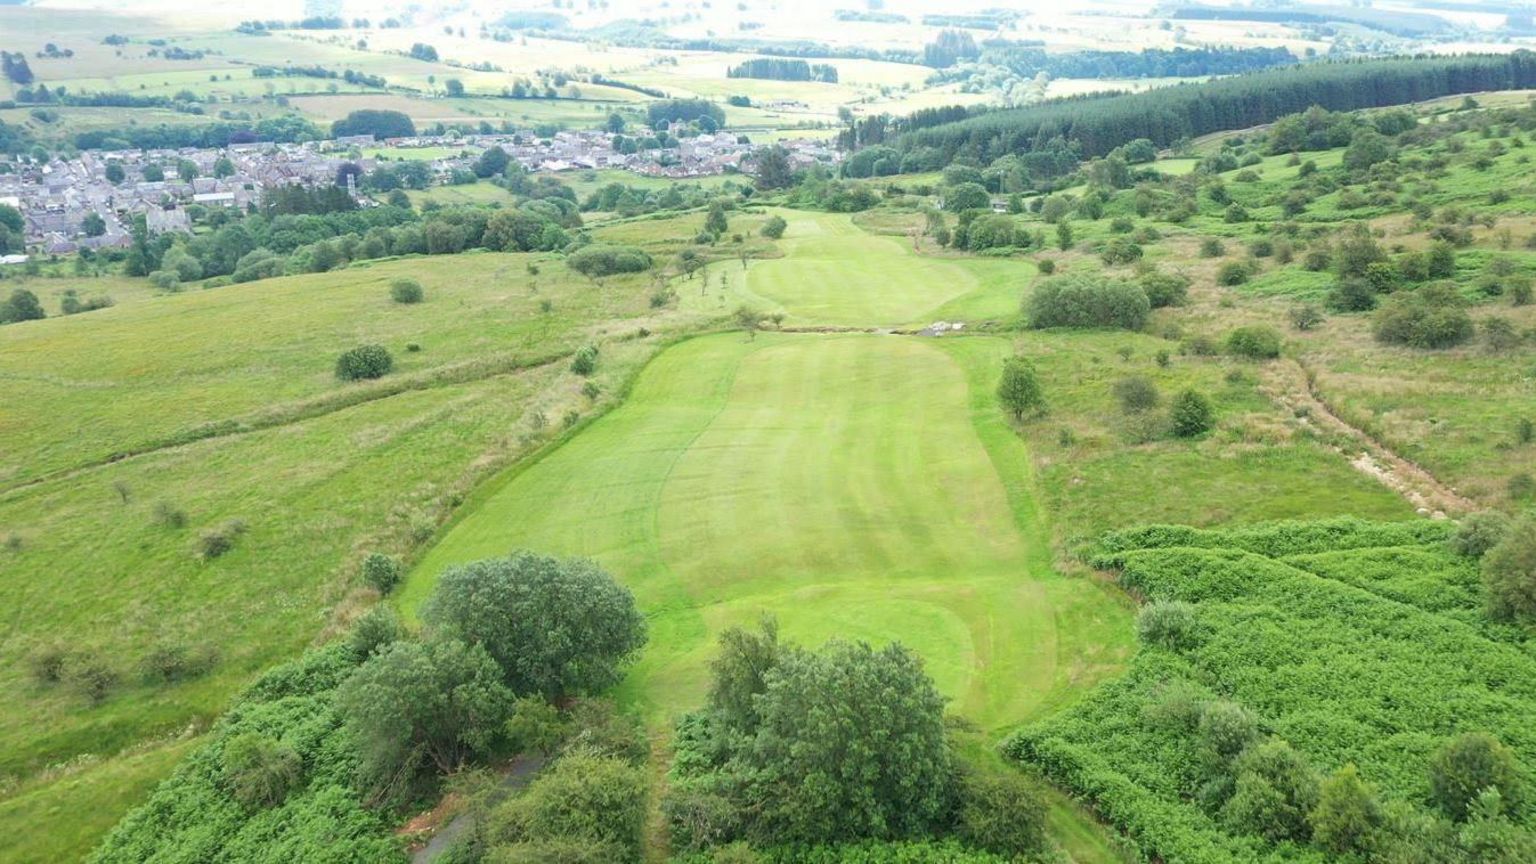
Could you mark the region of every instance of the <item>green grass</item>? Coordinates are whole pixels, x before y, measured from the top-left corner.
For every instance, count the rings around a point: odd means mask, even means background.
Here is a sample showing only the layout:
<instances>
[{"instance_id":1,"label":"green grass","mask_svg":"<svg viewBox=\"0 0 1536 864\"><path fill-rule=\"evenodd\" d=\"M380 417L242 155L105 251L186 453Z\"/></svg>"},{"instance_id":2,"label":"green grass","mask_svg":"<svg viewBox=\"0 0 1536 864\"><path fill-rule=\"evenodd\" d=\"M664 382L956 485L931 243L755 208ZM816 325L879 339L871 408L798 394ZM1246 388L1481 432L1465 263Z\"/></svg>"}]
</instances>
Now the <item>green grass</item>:
<instances>
[{"instance_id":1,"label":"green grass","mask_svg":"<svg viewBox=\"0 0 1536 864\"><path fill-rule=\"evenodd\" d=\"M872 235L857 228L847 215L783 211L789 225L781 244L787 253L784 258L753 263L749 272L748 289L769 307L788 311L787 323L863 326L921 326L943 317L1007 317L1016 311L1020 289L1033 279L1034 268L1029 262L970 260L962 262L916 255L905 238Z\"/></svg>"},{"instance_id":2,"label":"green grass","mask_svg":"<svg viewBox=\"0 0 1536 864\"><path fill-rule=\"evenodd\" d=\"M625 405L489 494L426 555L399 599L413 613L445 566L521 548L595 557L634 590L651 623L652 642L623 689L624 697L660 723L701 699L715 633L732 624L749 624L766 611L779 617L787 636L812 645L834 636L882 642L898 638L919 651L955 708L990 729L1010 725L1061 702L1123 660L1128 634L1123 609L1089 582L1061 579L1049 569L1048 535L1009 488L1028 461L1022 446L980 415L968 372L987 374L1007 343L981 340L952 353L922 341L894 337L725 334L693 340L666 352L648 367Z\"/></svg>"},{"instance_id":3,"label":"green grass","mask_svg":"<svg viewBox=\"0 0 1536 864\"><path fill-rule=\"evenodd\" d=\"M661 337L629 340L642 323L663 335L692 314L650 310L648 280L612 278L599 287L546 262L535 293L524 255L485 255L406 260L322 275L159 296L125 280L31 279L50 313L62 288L102 285L120 302L112 309L0 328L6 386L25 398L7 402L3 418L9 488L0 492L0 535L18 537L21 549L0 551L0 599L11 611L0 653L0 684L14 695L0 710L0 833L28 839L10 861L77 860L173 759L117 757L159 739L205 728L249 677L296 653L370 600L353 582L357 560L371 548L408 554L483 478L552 438L567 412L586 414L607 405ZM69 686L34 683L26 659L37 646L60 637L107 658L123 679L104 704L92 706ZM219 662L208 676L174 685L144 684L136 665L153 646L170 641L214 648ZM394 350L399 369L374 385L342 385L330 376L336 350L364 341L383 341ZM553 357L589 341L604 344L595 406L564 362L516 371L519 362ZM220 435L97 466L105 453L234 416L246 418ZM207 563L196 558L198 535L233 518L247 524L233 551ZM387 280L405 274L426 284L427 302L407 308L388 301ZM155 513L161 502L186 514L183 529L158 524ZM76 762L79 766L60 773L47 766Z\"/></svg>"},{"instance_id":4,"label":"green grass","mask_svg":"<svg viewBox=\"0 0 1536 864\"><path fill-rule=\"evenodd\" d=\"M1131 524L1158 522L1201 525L1237 524L1275 519L1347 515L1386 519L1411 519L1414 510L1398 495L1355 469L1279 411L1258 389L1259 365L1226 359L1179 356L1177 344L1141 334L1048 332L1022 336L1018 346L1039 371L1051 414L1026 426L1026 434L1039 462L1044 501L1061 527L1063 544L1070 549L1089 545L1105 531ZM1194 388L1209 396L1216 407L1217 429L1192 442L1171 437L1140 444L1112 393L1114 382L1133 375L1149 378L1160 391L1164 405L1183 389ZM1173 355L1166 369L1153 360L1160 349ZM1119 355L1122 347L1132 351L1129 361Z\"/></svg>"}]
</instances>

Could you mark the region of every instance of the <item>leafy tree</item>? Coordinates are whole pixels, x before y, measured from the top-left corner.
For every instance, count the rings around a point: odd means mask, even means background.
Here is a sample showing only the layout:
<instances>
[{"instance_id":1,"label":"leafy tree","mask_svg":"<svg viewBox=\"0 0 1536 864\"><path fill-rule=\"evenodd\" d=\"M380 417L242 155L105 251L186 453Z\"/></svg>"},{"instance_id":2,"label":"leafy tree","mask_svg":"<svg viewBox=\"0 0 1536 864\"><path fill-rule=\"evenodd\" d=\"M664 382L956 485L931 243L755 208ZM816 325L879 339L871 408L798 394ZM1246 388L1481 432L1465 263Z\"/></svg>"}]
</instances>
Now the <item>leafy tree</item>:
<instances>
[{"instance_id":1,"label":"leafy tree","mask_svg":"<svg viewBox=\"0 0 1536 864\"><path fill-rule=\"evenodd\" d=\"M728 230L728 224L723 203L717 200L710 203L704 225L704 230L717 237L724 235Z\"/></svg>"},{"instance_id":2,"label":"leafy tree","mask_svg":"<svg viewBox=\"0 0 1536 864\"><path fill-rule=\"evenodd\" d=\"M1486 732L1467 732L1448 740L1435 754L1430 763L1430 785L1431 799L1439 808L1456 821L1464 821L1469 815L1480 793L1488 789L1496 789L1509 808L1519 809L1523 790L1515 755L1510 749Z\"/></svg>"},{"instance_id":3,"label":"leafy tree","mask_svg":"<svg viewBox=\"0 0 1536 864\"><path fill-rule=\"evenodd\" d=\"M391 371L393 364L392 356L383 345L371 344L350 349L339 356L336 363L335 373L337 378L347 381L379 378Z\"/></svg>"},{"instance_id":4,"label":"leafy tree","mask_svg":"<svg viewBox=\"0 0 1536 864\"><path fill-rule=\"evenodd\" d=\"M1138 283L1146 294L1152 309L1183 305L1187 299L1187 293L1190 282L1188 277L1175 273L1166 273L1152 268L1138 278Z\"/></svg>"},{"instance_id":5,"label":"leafy tree","mask_svg":"<svg viewBox=\"0 0 1536 864\"><path fill-rule=\"evenodd\" d=\"M1314 842L1329 852L1341 855L1360 854L1367 852L1375 834L1382 826L1383 814L1375 790L1361 778L1354 764L1349 762L1322 782L1317 804L1308 816Z\"/></svg>"},{"instance_id":6,"label":"leafy tree","mask_svg":"<svg viewBox=\"0 0 1536 864\"><path fill-rule=\"evenodd\" d=\"M454 640L431 640L424 642L396 641L369 659L336 690L336 708L360 755L360 771L380 799L392 797L426 764L444 773L458 769L469 757L486 754L512 708L512 696L501 680L500 668L483 647Z\"/></svg>"},{"instance_id":7,"label":"leafy tree","mask_svg":"<svg viewBox=\"0 0 1536 864\"><path fill-rule=\"evenodd\" d=\"M752 797L763 802L761 836L792 842L836 842L868 837L920 836L940 823L953 804L952 762L942 723L943 701L915 654L896 643L877 651L868 645L833 641L816 654L798 650L782 651L758 702L760 721L751 751L739 754L748 769L743 779L756 789Z\"/></svg>"},{"instance_id":8,"label":"leafy tree","mask_svg":"<svg viewBox=\"0 0 1536 864\"><path fill-rule=\"evenodd\" d=\"M1058 248L1063 251L1069 250L1074 246L1073 230L1070 222L1064 219L1056 222L1056 231Z\"/></svg>"},{"instance_id":9,"label":"leafy tree","mask_svg":"<svg viewBox=\"0 0 1536 864\"><path fill-rule=\"evenodd\" d=\"M997 396L1000 403L1018 422L1027 414L1043 414L1046 408L1043 392L1033 366L1023 357L1015 356L1007 358L1004 362L1002 376L998 386Z\"/></svg>"},{"instance_id":10,"label":"leafy tree","mask_svg":"<svg viewBox=\"0 0 1536 864\"><path fill-rule=\"evenodd\" d=\"M1137 615L1137 636L1143 643L1160 646L1172 650L1182 650L1191 646L1196 636L1197 620L1194 606L1184 601L1154 601L1142 606Z\"/></svg>"},{"instance_id":11,"label":"leafy tree","mask_svg":"<svg viewBox=\"0 0 1536 864\"><path fill-rule=\"evenodd\" d=\"M378 552L372 552L364 558L361 567L362 580L382 594L388 594L400 581L402 574L402 565L398 559Z\"/></svg>"},{"instance_id":12,"label":"leafy tree","mask_svg":"<svg viewBox=\"0 0 1536 864\"><path fill-rule=\"evenodd\" d=\"M107 230L107 226L104 218L98 213L92 211L86 215L82 221L81 230L88 237L99 237L105 234Z\"/></svg>"},{"instance_id":13,"label":"leafy tree","mask_svg":"<svg viewBox=\"0 0 1536 864\"><path fill-rule=\"evenodd\" d=\"M776 240L781 238L787 228L787 222L781 216L773 215L766 220L761 229L761 235L767 238Z\"/></svg>"},{"instance_id":14,"label":"leafy tree","mask_svg":"<svg viewBox=\"0 0 1536 864\"><path fill-rule=\"evenodd\" d=\"M1214 424L1214 409L1209 399L1196 390L1188 389L1178 394L1173 401L1170 414L1174 433L1180 437L1196 437L1210 430Z\"/></svg>"},{"instance_id":15,"label":"leafy tree","mask_svg":"<svg viewBox=\"0 0 1536 864\"><path fill-rule=\"evenodd\" d=\"M121 163L116 160L109 160L104 171L105 179L110 183L116 185L122 183L126 176L125 171Z\"/></svg>"},{"instance_id":16,"label":"leafy tree","mask_svg":"<svg viewBox=\"0 0 1536 864\"><path fill-rule=\"evenodd\" d=\"M163 168L157 164L151 163L145 165L141 170L142 178L149 182L159 182L164 181L165 177Z\"/></svg>"},{"instance_id":17,"label":"leafy tree","mask_svg":"<svg viewBox=\"0 0 1536 864\"><path fill-rule=\"evenodd\" d=\"M444 85L447 97L455 98L464 96L465 92L465 88L462 81L456 78L445 79Z\"/></svg>"},{"instance_id":18,"label":"leafy tree","mask_svg":"<svg viewBox=\"0 0 1536 864\"><path fill-rule=\"evenodd\" d=\"M945 196L944 209L953 212L959 212L976 209L986 209L990 207L991 199L985 187L978 183L972 182L966 182L955 186L949 189Z\"/></svg>"},{"instance_id":19,"label":"leafy tree","mask_svg":"<svg viewBox=\"0 0 1536 864\"><path fill-rule=\"evenodd\" d=\"M642 250L634 247L593 244L583 247L567 257L566 262L570 268L591 278L598 278L621 273L643 272L652 266L652 258Z\"/></svg>"},{"instance_id":20,"label":"leafy tree","mask_svg":"<svg viewBox=\"0 0 1536 864\"><path fill-rule=\"evenodd\" d=\"M619 681L624 667L645 643L645 623L636 608L631 593L588 559L560 559L521 552L502 558L484 560L447 569L423 609L421 618L431 629L484 647L501 667L506 684L518 695L536 693L551 698L601 691Z\"/></svg>"},{"instance_id":21,"label":"leafy tree","mask_svg":"<svg viewBox=\"0 0 1536 864\"><path fill-rule=\"evenodd\" d=\"M780 146L775 146L759 152L757 159L757 187L764 190L772 190L785 188L793 184L794 180L793 172L786 149Z\"/></svg>"},{"instance_id":22,"label":"leafy tree","mask_svg":"<svg viewBox=\"0 0 1536 864\"><path fill-rule=\"evenodd\" d=\"M242 733L231 738L224 743L222 756L224 781L235 799L248 807L266 808L279 803L299 782L303 769L301 757L291 746L256 733Z\"/></svg>"},{"instance_id":23,"label":"leafy tree","mask_svg":"<svg viewBox=\"0 0 1536 864\"><path fill-rule=\"evenodd\" d=\"M477 177L484 178L493 177L502 174L507 168L511 158L501 146L492 146L481 153L474 163L472 170Z\"/></svg>"},{"instance_id":24,"label":"leafy tree","mask_svg":"<svg viewBox=\"0 0 1536 864\"><path fill-rule=\"evenodd\" d=\"M1354 171L1365 170L1376 164L1392 157L1392 148L1389 140L1374 129L1362 128L1355 133L1343 157L1344 166Z\"/></svg>"},{"instance_id":25,"label":"leafy tree","mask_svg":"<svg viewBox=\"0 0 1536 864\"><path fill-rule=\"evenodd\" d=\"M1498 618L1536 619L1536 521L1526 518L1516 522L1505 530L1502 538L1482 556L1482 578L1489 609Z\"/></svg>"},{"instance_id":26,"label":"leafy tree","mask_svg":"<svg viewBox=\"0 0 1536 864\"><path fill-rule=\"evenodd\" d=\"M17 288L12 291L6 303L0 306L0 323L5 323L43 319L46 315L39 300L35 294L29 290L22 288Z\"/></svg>"},{"instance_id":27,"label":"leafy tree","mask_svg":"<svg viewBox=\"0 0 1536 864\"><path fill-rule=\"evenodd\" d=\"M402 277L392 281L390 287L390 294L393 301L400 304L418 304L424 299L424 291L420 283L416 279Z\"/></svg>"},{"instance_id":28,"label":"leafy tree","mask_svg":"<svg viewBox=\"0 0 1536 864\"><path fill-rule=\"evenodd\" d=\"M213 174L216 179L224 179L234 175L236 171L234 164L228 157L221 156L215 162L213 169Z\"/></svg>"},{"instance_id":29,"label":"leafy tree","mask_svg":"<svg viewBox=\"0 0 1536 864\"><path fill-rule=\"evenodd\" d=\"M367 659L389 645L406 637L406 632L392 606L380 603L371 609L357 621L348 637L348 642L356 658L360 661Z\"/></svg>"},{"instance_id":30,"label":"leafy tree","mask_svg":"<svg viewBox=\"0 0 1536 864\"><path fill-rule=\"evenodd\" d=\"M766 317L764 313L747 305L737 306L733 316L738 326L749 334L749 339L754 341L756 332L761 328Z\"/></svg>"},{"instance_id":31,"label":"leafy tree","mask_svg":"<svg viewBox=\"0 0 1536 864\"><path fill-rule=\"evenodd\" d=\"M1479 559L1505 538L1510 528L1510 520L1505 514L1491 510L1469 514L1458 523L1456 531L1449 540L1449 545L1452 551L1459 555L1470 558Z\"/></svg>"}]
</instances>

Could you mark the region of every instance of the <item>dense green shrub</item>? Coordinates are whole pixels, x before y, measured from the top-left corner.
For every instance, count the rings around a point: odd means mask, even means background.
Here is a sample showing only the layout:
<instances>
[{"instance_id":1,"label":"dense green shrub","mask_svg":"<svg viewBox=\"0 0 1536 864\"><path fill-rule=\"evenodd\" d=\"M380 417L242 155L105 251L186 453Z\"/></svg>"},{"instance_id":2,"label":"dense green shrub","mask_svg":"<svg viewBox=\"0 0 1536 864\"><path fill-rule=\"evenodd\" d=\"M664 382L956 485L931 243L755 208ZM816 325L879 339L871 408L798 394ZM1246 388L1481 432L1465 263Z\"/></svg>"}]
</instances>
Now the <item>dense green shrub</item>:
<instances>
[{"instance_id":1,"label":"dense green shrub","mask_svg":"<svg viewBox=\"0 0 1536 864\"><path fill-rule=\"evenodd\" d=\"M223 780L233 798L248 807L266 808L280 803L299 782L303 768L301 755L289 745L257 733L246 732L233 736L223 744Z\"/></svg>"},{"instance_id":2,"label":"dense green shrub","mask_svg":"<svg viewBox=\"0 0 1536 864\"><path fill-rule=\"evenodd\" d=\"M777 240L781 238L787 228L787 222L781 216L773 215L767 219L760 230L760 232L765 238Z\"/></svg>"},{"instance_id":3,"label":"dense green shrub","mask_svg":"<svg viewBox=\"0 0 1536 864\"><path fill-rule=\"evenodd\" d=\"M1111 389L1123 412L1128 413L1144 412L1156 408L1162 399L1154 383L1142 376L1127 376L1116 381Z\"/></svg>"},{"instance_id":4,"label":"dense green shrub","mask_svg":"<svg viewBox=\"0 0 1536 864\"><path fill-rule=\"evenodd\" d=\"M1471 514L1461 519L1454 534L1449 541L1450 548L1457 554L1471 558L1480 558L1502 540L1510 530L1510 519L1499 511L1484 511Z\"/></svg>"},{"instance_id":5,"label":"dense green shrub","mask_svg":"<svg viewBox=\"0 0 1536 864\"><path fill-rule=\"evenodd\" d=\"M1453 286L1432 283L1415 290L1394 295L1376 312L1372 329L1377 340L1384 343L1424 349L1444 349L1464 343L1473 337L1474 326Z\"/></svg>"},{"instance_id":6,"label":"dense green shrub","mask_svg":"<svg viewBox=\"0 0 1536 864\"><path fill-rule=\"evenodd\" d=\"M1145 326L1151 309L1146 293L1137 285L1125 281L1073 274L1049 278L1038 284L1026 304L1031 326L1041 329L1055 327L1113 327L1138 330Z\"/></svg>"},{"instance_id":7,"label":"dense green shrub","mask_svg":"<svg viewBox=\"0 0 1536 864\"><path fill-rule=\"evenodd\" d=\"M646 817L649 782L644 770L619 759L580 753L565 756L531 783L523 793L496 808L489 816L489 861L563 862L567 861L632 862L640 861Z\"/></svg>"},{"instance_id":8,"label":"dense green shrub","mask_svg":"<svg viewBox=\"0 0 1536 864\"><path fill-rule=\"evenodd\" d=\"M652 259L645 251L634 247L593 244L581 248L568 256L566 262L571 269L591 278L600 278L616 274L643 272L652 266Z\"/></svg>"},{"instance_id":9,"label":"dense green shrub","mask_svg":"<svg viewBox=\"0 0 1536 864\"><path fill-rule=\"evenodd\" d=\"M1148 297L1152 309L1182 305L1186 302L1188 289L1190 282L1189 278L1181 274L1164 272L1154 269L1142 274L1138 279L1138 283Z\"/></svg>"},{"instance_id":10,"label":"dense green shrub","mask_svg":"<svg viewBox=\"0 0 1536 864\"><path fill-rule=\"evenodd\" d=\"M967 777L962 784L958 836L968 847L1001 855L1028 858L1045 852L1050 846L1046 834L1045 810L1032 789L1017 775L1004 774Z\"/></svg>"},{"instance_id":11,"label":"dense green shrub","mask_svg":"<svg viewBox=\"0 0 1536 864\"><path fill-rule=\"evenodd\" d=\"M422 302L424 298L424 291L419 281L409 278L400 278L392 281L390 287L390 294L393 301L402 304L414 304Z\"/></svg>"},{"instance_id":12,"label":"dense green shrub","mask_svg":"<svg viewBox=\"0 0 1536 864\"><path fill-rule=\"evenodd\" d=\"M376 344L368 344L351 349L340 355L336 361L335 374L337 378L346 381L373 379L379 378L390 372L393 367L393 358L384 346Z\"/></svg>"},{"instance_id":13,"label":"dense green shrub","mask_svg":"<svg viewBox=\"0 0 1536 864\"><path fill-rule=\"evenodd\" d=\"M1536 520L1523 518L1504 529L1502 537L1483 554L1481 565L1483 581L1490 612L1499 618L1536 619Z\"/></svg>"},{"instance_id":14,"label":"dense green shrub","mask_svg":"<svg viewBox=\"0 0 1536 864\"><path fill-rule=\"evenodd\" d=\"M1113 237L1104 244L1099 254L1106 265L1121 265L1133 263L1141 259L1143 255L1142 247L1125 237Z\"/></svg>"},{"instance_id":15,"label":"dense green shrub","mask_svg":"<svg viewBox=\"0 0 1536 864\"><path fill-rule=\"evenodd\" d=\"M364 582L382 594L388 594L400 581L403 571L402 565L398 559L375 551L364 558L361 565L361 572Z\"/></svg>"},{"instance_id":16,"label":"dense green shrub","mask_svg":"<svg viewBox=\"0 0 1536 864\"><path fill-rule=\"evenodd\" d=\"M1435 804L1454 820L1461 821L1467 819L1479 794L1488 789L1496 789L1510 812L1519 812L1523 793L1523 785L1514 753L1493 736L1485 732L1467 732L1449 740L1435 753L1430 765L1430 795Z\"/></svg>"},{"instance_id":17,"label":"dense green shrub","mask_svg":"<svg viewBox=\"0 0 1536 864\"><path fill-rule=\"evenodd\" d=\"M1279 332L1270 327L1261 325L1251 325L1236 328L1229 332L1226 341L1227 352L1233 355L1249 359L1272 359L1279 356L1281 348L1282 338Z\"/></svg>"},{"instance_id":18,"label":"dense green shrub","mask_svg":"<svg viewBox=\"0 0 1536 864\"><path fill-rule=\"evenodd\" d=\"M1327 851L1342 855L1366 853L1383 822L1383 814L1375 790L1361 778L1355 765L1349 762L1320 783L1318 802L1308 817L1314 842Z\"/></svg>"},{"instance_id":19,"label":"dense green shrub","mask_svg":"<svg viewBox=\"0 0 1536 864\"><path fill-rule=\"evenodd\" d=\"M1232 287L1244 284L1250 280L1253 270L1246 261L1229 261L1222 264L1218 269L1216 277L1217 283L1223 286Z\"/></svg>"},{"instance_id":20,"label":"dense green shrub","mask_svg":"<svg viewBox=\"0 0 1536 864\"><path fill-rule=\"evenodd\" d=\"M573 373L583 376L590 376L596 371L597 361L599 355L597 347L592 345L587 345L577 350L573 356L571 367Z\"/></svg>"},{"instance_id":21,"label":"dense green shrub","mask_svg":"<svg viewBox=\"0 0 1536 864\"><path fill-rule=\"evenodd\" d=\"M1192 605L1181 601L1157 601L1144 605L1139 611L1137 617L1137 635L1143 643L1173 650L1179 650L1191 646L1195 642L1197 623L1195 610Z\"/></svg>"},{"instance_id":22,"label":"dense green shrub","mask_svg":"<svg viewBox=\"0 0 1536 864\"><path fill-rule=\"evenodd\" d=\"M359 661L365 660L383 648L405 637L406 632L392 606L382 603L375 606L358 619L348 636L348 643Z\"/></svg>"},{"instance_id":23,"label":"dense green shrub","mask_svg":"<svg viewBox=\"0 0 1536 864\"><path fill-rule=\"evenodd\" d=\"M1174 434L1180 437L1193 437L1203 434L1211 429L1214 424L1214 409L1209 399L1196 390L1188 389L1179 393L1173 401L1170 412L1170 417Z\"/></svg>"}]
</instances>

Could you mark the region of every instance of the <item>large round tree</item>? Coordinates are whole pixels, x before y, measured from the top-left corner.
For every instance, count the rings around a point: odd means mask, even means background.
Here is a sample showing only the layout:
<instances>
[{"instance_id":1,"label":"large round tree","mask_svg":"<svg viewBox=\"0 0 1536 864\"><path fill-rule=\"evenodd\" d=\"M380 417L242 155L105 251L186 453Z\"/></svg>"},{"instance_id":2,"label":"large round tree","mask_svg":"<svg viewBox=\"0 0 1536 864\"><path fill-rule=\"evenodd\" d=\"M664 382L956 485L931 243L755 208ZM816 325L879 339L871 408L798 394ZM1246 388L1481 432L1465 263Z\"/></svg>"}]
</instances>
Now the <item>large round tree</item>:
<instances>
[{"instance_id":1,"label":"large round tree","mask_svg":"<svg viewBox=\"0 0 1536 864\"><path fill-rule=\"evenodd\" d=\"M625 665L645 643L645 624L630 592L589 559L561 559L522 552L503 558L485 560L451 568L444 573L421 615L430 628L485 648L502 668L507 685L518 695L537 693L550 698L601 691L618 682Z\"/></svg>"}]
</instances>

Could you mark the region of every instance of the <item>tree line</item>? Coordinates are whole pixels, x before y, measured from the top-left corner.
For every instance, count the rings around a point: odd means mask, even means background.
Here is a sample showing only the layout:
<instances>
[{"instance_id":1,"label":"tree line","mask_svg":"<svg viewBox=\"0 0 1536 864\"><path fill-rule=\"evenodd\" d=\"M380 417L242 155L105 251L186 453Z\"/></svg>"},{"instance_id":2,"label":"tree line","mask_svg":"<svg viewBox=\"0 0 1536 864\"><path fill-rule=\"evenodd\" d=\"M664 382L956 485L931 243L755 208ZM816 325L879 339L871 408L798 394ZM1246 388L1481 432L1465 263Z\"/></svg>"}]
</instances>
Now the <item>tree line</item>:
<instances>
[{"instance_id":1,"label":"tree line","mask_svg":"<svg viewBox=\"0 0 1536 864\"><path fill-rule=\"evenodd\" d=\"M898 151L933 148L947 164L960 155L986 163L1007 153L1029 153L1057 138L1077 147L1085 158L1101 156L1134 139L1145 138L1161 147L1212 132L1256 126L1316 105L1331 110L1351 110L1409 103L1455 94L1536 87L1536 54L1524 50L1505 55L1471 55L1451 58L1421 57L1326 63L1258 72L1216 81L1158 89L1142 93L1072 98L1030 107L980 113L955 122L913 128L922 118L909 123L856 121L844 138L866 145L888 140Z\"/></svg>"},{"instance_id":2,"label":"tree line","mask_svg":"<svg viewBox=\"0 0 1536 864\"><path fill-rule=\"evenodd\" d=\"M836 67L830 64L809 64L804 60L776 58L755 58L728 69L727 74L728 78L740 78L794 81L812 81L826 83L838 83L838 73Z\"/></svg>"}]
</instances>

